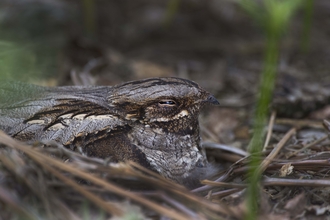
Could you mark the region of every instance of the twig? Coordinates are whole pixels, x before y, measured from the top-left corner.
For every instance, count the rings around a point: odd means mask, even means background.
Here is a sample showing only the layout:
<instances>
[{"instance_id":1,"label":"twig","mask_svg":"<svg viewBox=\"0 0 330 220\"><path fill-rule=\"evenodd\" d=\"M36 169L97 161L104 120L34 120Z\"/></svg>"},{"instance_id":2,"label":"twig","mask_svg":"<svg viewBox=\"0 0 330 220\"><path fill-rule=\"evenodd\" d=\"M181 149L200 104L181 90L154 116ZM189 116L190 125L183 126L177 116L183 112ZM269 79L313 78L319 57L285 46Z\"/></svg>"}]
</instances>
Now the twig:
<instances>
[{"instance_id":1,"label":"twig","mask_svg":"<svg viewBox=\"0 0 330 220\"><path fill-rule=\"evenodd\" d=\"M311 120L307 120L295 119L279 118L281 119L276 119L275 122L276 124L280 124L289 125L296 127L306 127L319 128L323 128L322 122L321 121Z\"/></svg>"},{"instance_id":2,"label":"twig","mask_svg":"<svg viewBox=\"0 0 330 220\"><path fill-rule=\"evenodd\" d=\"M316 169L320 167L324 168L326 167L330 167L330 161L327 159L323 160L314 160L296 161L290 161L291 165L295 167L295 168L299 168L308 167L309 169L313 168ZM280 163L276 163L272 164L267 167L268 169L272 169L281 167L286 164L288 163L286 162L282 162Z\"/></svg>"},{"instance_id":3,"label":"twig","mask_svg":"<svg viewBox=\"0 0 330 220\"><path fill-rule=\"evenodd\" d=\"M289 139L292 135L296 133L296 129L294 127L287 132L281 140L274 148L271 152L261 163L256 172L259 175L265 171L267 167L272 161L280 151L284 145Z\"/></svg>"},{"instance_id":4,"label":"twig","mask_svg":"<svg viewBox=\"0 0 330 220\"><path fill-rule=\"evenodd\" d=\"M241 188L246 188L247 184L241 184L231 183L221 182L217 182L208 180L204 180L203 179L202 184L206 184L208 185L220 187L233 188L238 188L243 189Z\"/></svg>"},{"instance_id":5,"label":"twig","mask_svg":"<svg viewBox=\"0 0 330 220\"><path fill-rule=\"evenodd\" d=\"M166 201L171 204L175 207L180 210L187 215L190 216L190 219L200 219L201 216L199 216L194 212L187 208L186 206L179 202L171 198L163 193L160 193L160 196Z\"/></svg>"},{"instance_id":6,"label":"twig","mask_svg":"<svg viewBox=\"0 0 330 220\"><path fill-rule=\"evenodd\" d=\"M268 178L266 177L261 183L265 186L302 186L323 187L328 187L330 184L330 180L324 179L312 179L314 180L308 179L297 179L277 178ZM237 189L241 190L245 188L249 185L245 184L237 184L231 183L217 182L206 180L202 182L204 183L202 184L206 184L219 187L225 187ZM217 193L213 193L212 196L213 196Z\"/></svg>"},{"instance_id":7,"label":"twig","mask_svg":"<svg viewBox=\"0 0 330 220\"><path fill-rule=\"evenodd\" d=\"M219 141L219 137L218 139L217 136L206 127L204 125L200 124L201 131L205 133L208 137L212 139L212 141L216 142Z\"/></svg>"},{"instance_id":8,"label":"twig","mask_svg":"<svg viewBox=\"0 0 330 220\"><path fill-rule=\"evenodd\" d=\"M213 182L220 182L224 181L229 177L233 170L233 168L230 168L227 172ZM199 187L195 189L191 190L191 192L195 193L202 192L208 190L210 190L212 187L208 185L204 185L206 186Z\"/></svg>"},{"instance_id":9,"label":"twig","mask_svg":"<svg viewBox=\"0 0 330 220\"><path fill-rule=\"evenodd\" d=\"M300 152L305 150L315 145L320 143L329 138L330 135L327 135L319 139L314 141L315 142L310 142L312 143L308 144L302 148L294 152L293 152L291 156L295 156L296 155Z\"/></svg>"},{"instance_id":10,"label":"twig","mask_svg":"<svg viewBox=\"0 0 330 220\"><path fill-rule=\"evenodd\" d=\"M308 179L291 179L273 178L267 178L261 183L266 186L302 186L321 187L328 187L330 184L330 180L322 179L312 179L314 180Z\"/></svg>"},{"instance_id":11,"label":"twig","mask_svg":"<svg viewBox=\"0 0 330 220\"><path fill-rule=\"evenodd\" d=\"M265 150L268 145L272 134L274 123L276 116L276 111L273 111L270 118L270 122L269 122L267 134L263 149L264 152Z\"/></svg>"},{"instance_id":12,"label":"twig","mask_svg":"<svg viewBox=\"0 0 330 220\"><path fill-rule=\"evenodd\" d=\"M32 158L43 165L46 164L52 165L60 169L68 172L79 177L87 180L93 183L103 187L112 192L125 197L129 198L146 206L161 214L165 215L171 218L184 220L187 219L187 216L170 209L166 208L133 193L123 189L117 186L97 177L92 174L87 173L76 168L72 166L45 155L37 151L32 149L27 145L21 143L15 140L14 140L4 133L0 131L0 142L8 146L19 150L25 153Z\"/></svg>"},{"instance_id":13,"label":"twig","mask_svg":"<svg viewBox=\"0 0 330 220\"><path fill-rule=\"evenodd\" d=\"M191 202L196 202L200 207L204 207L214 211L222 213L222 214L231 216L233 213L230 212L230 210L226 209L224 203L220 206L210 202L210 201L202 199L199 197L191 193L186 189L180 185L173 183L166 179L134 162L129 161L128 164L145 172L149 175L154 176L161 179L164 183L158 183L157 181L157 184L164 184L167 182L170 184L165 185L166 190L167 190L180 196L187 199ZM147 177L145 176L140 175L138 176L145 179ZM209 186L203 186L206 187L211 187ZM200 190L203 191L205 190Z\"/></svg>"},{"instance_id":14,"label":"twig","mask_svg":"<svg viewBox=\"0 0 330 220\"><path fill-rule=\"evenodd\" d=\"M237 148L225 145L209 142L205 142L201 145L203 145L203 147L211 149L218 149L226 151L243 156L245 157L249 155L249 153L247 153L247 152Z\"/></svg>"},{"instance_id":15,"label":"twig","mask_svg":"<svg viewBox=\"0 0 330 220\"><path fill-rule=\"evenodd\" d=\"M212 193L211 197L214 198L214 197L221 198L228 196L234 193L236 193L242 191L242 189L240 188L232 188L234 189L229 189L220 191L218 192Z\"/></svg>"},{"instance_id":16,"label":"twig","mask_svg":"<svg viewBox=\"0 0 330 220\"><path fill-rule=\"evenodd\" d=\"M54 206L55 203L57 205L56 206L61 208L61 217L63 218L75 220L79 218L73 214L68 208L68 207L61 202L61 201L49 194L45 195L45 190L40 189L40 188L35 186L34 181L29 178L28 177L26 173L20 172L22 171L22 167L26 167L26 164L17 163L17 158L15 162L15 160L11 159L10 155L2 154L0 154L0 160L3 166L5 167L13 173L18 177L20 181L26 185L30 191L34 193L42 202L43 203L49 217L53 216L54 214L53 210ZM48 198L52 197L51 201L52 203L51 205Z\"/></svg>"},{"instance_id":17,"label":"twig","mask_svg":"<svg viewBox=\"0 0 330 220\"><path fill-rule=\"evenodd\" d=\"M15 198L7 192L9 191L0 186L0 201L1 201L5 204L11 207L17 212L21 214L20 218L21 217L25 217L21 219L29 219L34 220L32 219L37 219L37 217L28 212L20 203L21 202L17 201L17 198Z\"/></svg>"},{"instance_id":18,"label":"twig","mask_svg":"<svg viewBox=\"0 0 330 220\"><path fill-rule=\"evenodd\" d=\"M328 131L330 131L330 122L326 120L323 120L323 127Z\"/></svg>"},{"instance_id":19,"label":"twig","mask_svg":"<svg viewBox=\"0 0 330 220\"><path fill-rule=\"evenodd\" d=\"M40 160L40 165L41 163L45 169L46 169L59 179L68 185L72 187L72 188L80 193L90 200L103 209L109 213L116 216L121 216L123 215L123 211L119 209L111 202L102 200L99 197L88 191L83 187L72 180L66 177L56 170L50 166L46 164L43 164L45 162L41 161Z\"/></svg>"}]
</instances>

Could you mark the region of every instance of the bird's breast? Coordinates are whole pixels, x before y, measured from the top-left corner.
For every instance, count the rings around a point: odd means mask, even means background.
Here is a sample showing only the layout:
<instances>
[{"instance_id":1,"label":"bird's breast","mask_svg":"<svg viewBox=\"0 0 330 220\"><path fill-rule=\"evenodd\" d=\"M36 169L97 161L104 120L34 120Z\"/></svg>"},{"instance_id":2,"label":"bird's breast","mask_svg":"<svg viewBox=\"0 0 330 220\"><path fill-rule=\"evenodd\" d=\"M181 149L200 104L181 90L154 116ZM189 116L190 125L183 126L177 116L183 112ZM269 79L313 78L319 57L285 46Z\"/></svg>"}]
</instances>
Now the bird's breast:
<instances>
[{"instance_id":1,"label":"bird's breast","mask_svg":"<svg viewBox=\"0 0 330 220\"><path fill-rule=\"evenodd\" d=\"M206 166L207 161L205 155L200 150L200 139L198 134L192 135L189 134L185 135L174 133L169 133L164 131L160 128L152 128L149 126L135 126L129 134L128 136L132 143L138 147L145 155L151 167L165 177L175 180L186 177L197 167L201 167Z\"/></svg>"}]
</instances>

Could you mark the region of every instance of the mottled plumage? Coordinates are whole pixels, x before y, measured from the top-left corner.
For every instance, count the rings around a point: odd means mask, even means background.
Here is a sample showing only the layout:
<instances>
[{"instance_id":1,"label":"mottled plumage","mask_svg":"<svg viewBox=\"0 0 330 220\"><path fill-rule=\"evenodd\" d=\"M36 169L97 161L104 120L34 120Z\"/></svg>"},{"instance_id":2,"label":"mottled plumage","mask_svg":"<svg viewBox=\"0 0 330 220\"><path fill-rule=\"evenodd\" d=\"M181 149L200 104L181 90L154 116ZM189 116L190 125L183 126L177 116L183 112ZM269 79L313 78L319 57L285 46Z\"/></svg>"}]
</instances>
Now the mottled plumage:
<instances>
[{"instance_id":1,"label":"mottled plumage","mask_svg":"<svg viewBox=\"0 0 330 220\"><path fill-rule=\"evenodd\" d=\"M201 107L207 104L219 104L213 96L193 82L188 80L177 78L151 78L139 81L134 81L115 86L93 86L89 87L75 86L49 88L19 83L10 83L6 82L0 83L0 129L17 139L25 141L44 141L53 140L72 150L76 150L80 146L88 156L105 158L110 157L112 162L130 160L137 162L150 169L158 172L165 177L186 185L192 180L194 175L204 175L207 171L207 159L201 150L199 132L198 117Z\"/></svg>"}]
</instances>

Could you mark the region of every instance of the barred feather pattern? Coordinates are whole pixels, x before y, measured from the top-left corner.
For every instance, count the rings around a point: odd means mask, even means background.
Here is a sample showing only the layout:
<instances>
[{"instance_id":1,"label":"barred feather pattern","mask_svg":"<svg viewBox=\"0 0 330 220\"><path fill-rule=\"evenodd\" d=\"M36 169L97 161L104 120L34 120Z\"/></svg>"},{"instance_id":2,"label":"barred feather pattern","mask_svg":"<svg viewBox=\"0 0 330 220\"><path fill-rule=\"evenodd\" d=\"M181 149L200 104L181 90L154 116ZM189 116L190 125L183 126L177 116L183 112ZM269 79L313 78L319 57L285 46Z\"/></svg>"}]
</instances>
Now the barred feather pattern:
<instances>
[{"instance_id":1,"label":"barred feather pattern","mask_svg":"<svg viewBox=\"0 0 330 220\"><path fill-rule=\"evenodd\" d=\"M86 155L95 157L108 158L114 162L132 160L168 178L185 185L188 180L201 178L191 176L197 174L206 176L208 164L205 155L201 149L198 120L198 116L202 107L207 104L218 104L217 100L209 93L194 82L184 79L172 77L166 78L151 78L143 80L129 82L114 86L71 86L50 88L15 82L0 82L0 128L13 137L23 141L31 142L40 141L55 141L72 150L77 150L80 146Z\"/></svg>"}]
</instances>

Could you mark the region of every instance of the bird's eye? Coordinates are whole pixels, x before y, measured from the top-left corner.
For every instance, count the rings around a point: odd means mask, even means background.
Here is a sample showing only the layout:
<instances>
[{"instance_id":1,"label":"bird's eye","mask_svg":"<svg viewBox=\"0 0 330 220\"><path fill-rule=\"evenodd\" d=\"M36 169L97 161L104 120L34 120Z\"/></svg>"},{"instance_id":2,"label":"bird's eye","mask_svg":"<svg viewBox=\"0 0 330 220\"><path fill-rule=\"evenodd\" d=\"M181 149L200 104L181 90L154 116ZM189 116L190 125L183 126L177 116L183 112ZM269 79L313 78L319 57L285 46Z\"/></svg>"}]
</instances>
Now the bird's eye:
<instances>
[{"instance_id":1,"label":"bird's eye","mask_svg":"<svg viewBox=\"0 0 330 220\"><path fill-rule=\"evenodd\" d=\"M159 100L159 105L162 106L164 106L171 107L176 105L176 102L172 100L161 100L160 102Z\"/></svg>"}]
</instances>

